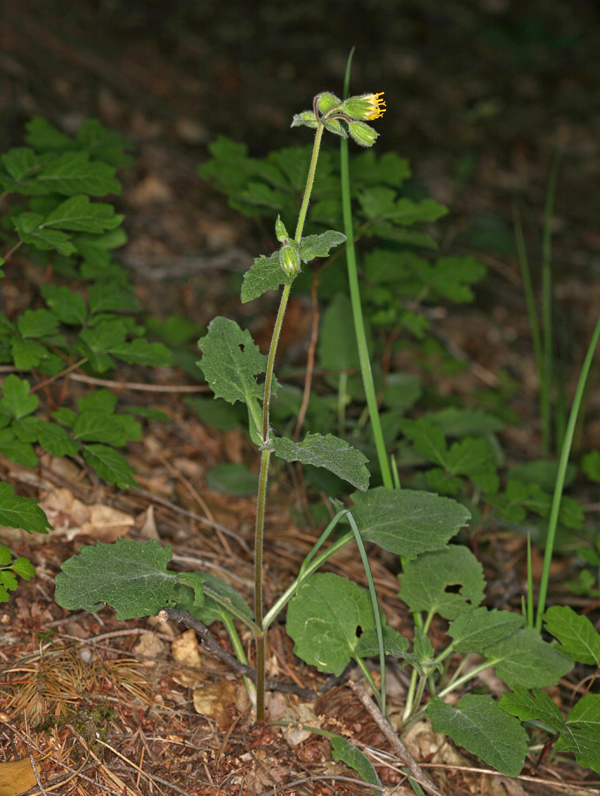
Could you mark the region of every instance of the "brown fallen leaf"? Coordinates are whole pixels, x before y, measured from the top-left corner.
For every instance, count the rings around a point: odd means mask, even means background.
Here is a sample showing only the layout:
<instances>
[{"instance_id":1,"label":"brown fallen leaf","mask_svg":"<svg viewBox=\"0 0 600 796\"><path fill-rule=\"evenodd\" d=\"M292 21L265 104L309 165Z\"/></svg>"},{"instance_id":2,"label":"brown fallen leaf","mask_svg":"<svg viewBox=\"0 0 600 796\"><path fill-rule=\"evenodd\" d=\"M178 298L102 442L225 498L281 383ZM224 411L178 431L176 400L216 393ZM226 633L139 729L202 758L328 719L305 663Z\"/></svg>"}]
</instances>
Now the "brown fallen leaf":
<instances>
[{"instance_id":1,"label":"brown fallen leaf","mask_svg":"<svg viewBox=\"0 0 600 796\"><path fill-rule=\"evenodd\" d=\"M235 686L233 682L222 678L218 683L206 683L193 690L193 696L194 708L198 714L213 718L216 722L219 729L223 730L231 723L236 704Z\"/></svg>"},{"instance_id":2,"label":"brown fallen leaf","mask_svg":"<svg viewBox=\"0 0 600 796\"><path fill-rule=\"evenodd\" d=\"M174 661L184 668L173 673L174 680L185 687L194 688L205 682L206 676L199 672L189 671L189 669L195 669L200 670L202 661L199 653L196 632L192 629L188 629L175 638L172 643L172 653Z\"/></svg>"},{"instance_id":3,"label":"brown fallen leaf","mask_svg":"<svg viewBox=\"0 0 600 796\"><path fill-rule=\"evenodd\" d=\"M16 796L34 787L37 783L29 757L17 761L5 762L0 762L0 796ZM39 776L42 767L36 762L36 768Z\"/></svg>"}]
</instances>

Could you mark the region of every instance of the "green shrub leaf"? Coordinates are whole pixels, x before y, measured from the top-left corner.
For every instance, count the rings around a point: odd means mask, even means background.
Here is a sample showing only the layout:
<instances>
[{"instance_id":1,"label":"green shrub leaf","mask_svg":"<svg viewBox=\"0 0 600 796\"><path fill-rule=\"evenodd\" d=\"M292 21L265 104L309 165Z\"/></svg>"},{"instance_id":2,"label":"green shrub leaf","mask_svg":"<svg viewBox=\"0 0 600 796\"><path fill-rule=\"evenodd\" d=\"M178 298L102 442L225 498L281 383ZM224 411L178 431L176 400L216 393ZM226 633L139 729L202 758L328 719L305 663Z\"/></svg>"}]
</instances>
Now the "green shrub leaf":
<instances>
[{"instance_id":1,"label":"green shrub leaf","mask_svg":"<svg viewBox=\"0 0 600 796\"><path fill-rule=\"evenodd\" d=\"M295 643L294 651L301 659L323 671L340 675L356 652L360 634L375 628L372 605L368 590L360 588L356 583L330 573L323 574L317 573L304 581L289 604L287 618L287 631Z\"/></svg>"},{"instance_id":2,"label":"green shrub leaf","mask_svg":"<svg viewBox=\"0 0 600 796\"><path fill-rule=\"evenodd\" d=\"M124 620L148 615L155 616L164 608L176 604L175 586L176 575L165 568L172 557L170 546L162 547L154 540L143 543L118 538L114 544L103 544L98 542L96 546L83 546L78 554L65 562L56 578L55 598L59 605L68 610L98 611L107 604L117 610L117 619Z\"/></svg>"},{"instance_id":3,"label":"green shrub leaf","mask_svg":"<svg viewBox=\"0 0 600 796\"><path fill-rule=\"evenodd\" d=\"M444 549L423 554L415 561L407 561L402 574L398 576L401 586L400 599L405 602L413 613L423 611L439 614L447 619L455 619L462 613L478 607L483 600L485 582L481 565L469 549L462 546L453 545ZM460 585L459 592L449 591L449 587L455 587Z\"/></svg>"},{"instance_id":4,"label":"green shrub leaf","mask_svg":"<svg viewBox=\"0 0 600 796\"><path fill-rule=\"evenodd\" d=\"M352 512L362 536L366 540L374 542L385 550L413 559L424 552L444 548L447 543L470 518L469 511L454 500L430 493L405 489L399 490L388 490L381 486L370 490L365 494L355 493L352 497L354 504Z\"/></svg>"},{"instance_id":5,"label":"green shrub leaf","mask_svg":"<svg viewBox=\"0 0 600 796\"><path fill-rule=\"evenodd\" d=\"M111 205L104 203L91 203L87 195L76 195L63 202L43 220L43 228L54 228L64 230L94 233L100 233L119 226L125 216L115 214L114 209Z\"/></svg>"},{"instance_id":6,"label":"green shrub leaf","mask_svg":"<svg viewBox=\"0 0 600 796\"><path fill-rule=\"evenodd\" d=\"M466 694L455 708L437 697L430 702L426 711L435 732L447 734L453 741L479 757L505 775L515 777L520 774L528 751L527 736L526 732L518 720L510 716L489 696Z\"/></svg>"},{"instance_id":7,"label":"green shrub leaf","mask_svg":"<svg viewBox=\"0 0 600 796\"><path fill-rule=\"evenodd\" d=\"M15 495L14 491L11 485L5 482L0 482L0 524L6 527L22 529L28 532L34 532L44 534L48 533L48 529L52 529L44 512L39 507L38 502L34 499Z\"/></svg>"},{"instance_id":8,"label":"green shrub leaf","mask_svg":"<svg viewBox=\"0 0 600 796\"><path fill-rule=\"evenodd\" d=\"M348 442L330 434L323 436L319 434L312 434L308 432L301 443L295 443L291 440L286 438L276 438L272 440L275 454L288 462L299 461L306 464L325 468L362 491L367 491L370 475L365 465L368 460L360 451L350 446Z\"/></svg>"},{"instance_id":9,"label":"green shrub leaf","mask_svg":"<svg viewBox=\"0 0 600 796\"><path fill-rule=\"evenodd\" d=\"M63 323L71 325L83 325L87 317L87 309L84 298L80 293L73 291L66 287L48 284L41 287L41 292L46 302L53 312L56 317Z\"/></svg>"},{"instance_id":10,"label":"green shrub leaf","mask_svg":"<svg viewBox=\"0 0 600 796\"><path fill-rule=\"evenodd\" d=\"M97 410L85 410L78 415L73 427L73 435L76 440L87 442L102 442L117 446L124 446L129 440L136 441L141 441L141 425L132 417L128 415L119 415Z\"/></svg>"},{"instance_id":11,"label":"green shrub leaf","mask_svg":"<svg viewBox=\"0 0 600 796\"><path fill-rule=\"evenodd\" d=\"M3 387L3 396L0 400L0 406L10 414L14 419L19 419L28 415L36 410L40 401L36 394L30 394L30 384L25 380L23 380L14 374L10 374L5 380Z\"/></svg>"},{"instance_id":12,"label":"green shrub leaf","mask_svg":"<svg viewBox=\"0 0 600 796\"><path fill-rule=\"evenodd\" d=\"M600 666L600 635L590 620L587 616L579 616L570 606L552 606L544 615L545 629L558 639L561 643L558 649L562 654L574 661L597 667Z\"/></svg>"},{"instance_id":13,"label":"green shrub leaf","mask_svg":"<svg viewBox=\"0 0 600 796\"><path fill-rule=\"evenodd\" d=\"M118 452L112 448L105 445L97 444L83 446L83 456L87 463L94 468L99 477L124 489L137 485L134 479L135 472L124 457Z\"/></svg>"}]
</instances>

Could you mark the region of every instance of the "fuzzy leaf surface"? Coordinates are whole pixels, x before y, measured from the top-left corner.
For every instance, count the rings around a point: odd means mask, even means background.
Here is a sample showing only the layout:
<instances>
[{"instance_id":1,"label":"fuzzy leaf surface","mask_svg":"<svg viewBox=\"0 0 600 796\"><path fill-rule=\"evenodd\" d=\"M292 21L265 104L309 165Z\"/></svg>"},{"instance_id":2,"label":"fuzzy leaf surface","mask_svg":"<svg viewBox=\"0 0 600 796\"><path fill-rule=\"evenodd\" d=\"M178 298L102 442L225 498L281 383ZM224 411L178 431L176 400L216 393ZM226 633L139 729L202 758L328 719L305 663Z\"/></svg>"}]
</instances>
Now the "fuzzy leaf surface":
<instances>
[{"instance_id":1,"label":"fuzzy leaf surface","mask_svg":"<svg viewBox=\"0 0 600 796\"><path fill-rule=\"evenodd\" d=\"M520 614L493 609L491 611L484 607L480 607L470 611L462 613L449 625L448 633L454 640L454 649L456 653L481 652L487 648L509 637L523 626L524 619Z\"/></svg>"},{"instance_id":2,"label":"fuzzy leaf surface","mask_svg":"<svg viewBox=\"0 0 600 796\"><path fill-rule=\"evenodd\" d=\"M359 641L358 633L375 629L375 622L369 592L351 581L330 573L317 573L308 578L300 587L296 595L289 603L287 617L287 632L295 643L294 652L307 663L315 666L320 670L340 675L356 652Z\"/></svg>"},{"instance_id":3,"label":"fuzzy leaf surface","mask_svg":"<svg viewBox=\"0 0 600 796\"><path fill-rule=\"evenodd\" d=\"M222 620L227 610L204 592L204 603L200 606L196 605L191 587L187 581L187 576L191 573L179 573L178 578L178 584L176 590L178 601L176 607L181 610L186 610L196 618L208 626L216 620ZM204 584L229 602L251 620L254 615L243 596L223 580L207 572L203 572L202 575Z\"/></svg>"},{"instance_id":4,"label":"fuzzy leaf surface","mask_svg":"<svg viewBox=\"0 0 600 796\"><path fill-rule=\"evenodd\" d=\"M344 440L329 434L325 436L308 432L301 443L295 443L291 440L286 438L276 438L272 440L275 454L288 462L295 461L318 467L324 467L362 491L367 491L370 475L365 465L368 460L360 451L352 447Z\"/></svg>"},{"instance_id":5,"label":"fuzzy leaf surface","mask_svg":"<svg viewBox=\"0 0 600 796\"><path fill-rule=\"evenodd\" d=\"M600 667L600 635L587 616L579 616L570 606L552 606L544 615L545 629L561 642L558 650L572 660L578 662L593 666Z\"/></svg>"},{"instance_id":6,"label":"fuzzy leaf surface","mask_svg":"<svg viewBox=\"0 0 600 796\"><path fill-rule=\"evenodd\" d=\"M330 249L344 243L347 237L342 233L333 230L329 230L324 233L317 235L312 235L302 238L300 245L300 255L303 262L307 263L318 257L329 257Z\"/></svg>"},{"instance_id":7,"label":"fuzzy leaf surface","mask_svg":"<svg viewBox=\"0 0 600 796\"><path fill-rule=\"evenodd\" d=\"M176 574L165 569L172 557L170 546L163 547L154 540L142 543L118 538L114 544L103 544L98 542L96 546L83 546L78 554L65 562L56 578L55 600L63 607L69 610L99 611L106 603L117 610L117 619L129 619L148 615L155 616L164 608L176 604L175 590Z\"/></svg>"},{"instance_id":8,"label":"fuzzy leaf surface","mask_svg":"<svg viewBox=\"0 0 600 796\"><path fill-rule=\"evenodd\" d=\"M485 582L481 565L469 549L463 546L453 545L444 549L423 554L415 561L407 561L402 574L398 576L401 586L400 599L405 602L413 613L422 611L438 613L444 618L454 620L462 613L479 606L483 599ZM459 594L446 589L460 585Z\"/></svg>"},{"instance_id":9,"label":"fuzzy leaf surface","mask_svg":"<svg viewBox=\"0 0 600 796\"><path fill-rule=\"evenodd\" d=\"M46 516L35 499L15 495L12 486L6 482L0 482L0 524L6 527L15 528L37 533L46 534L52 527L49 523Z\"/></svg>"},{"instance_id":10,"label":"fuzzy leaf surface","mask_svg":"<svg viewBox=\"0 0 600 796\"><path fill-rule=\"evenodd\" d=\"M486 649L485 654L490 665L495 667L497 676L511 688L533 688L553 685L573 668L573 662L567 657L542 639L538 632L532 628L523 628L501 642Z\"/></svg>"},{"instance_id":11,"label":"fuzzy leaf surface","mask_svg":"<svg viewBox=\"0 0 600 796\"><path fill-rule=\"evenodd\" d=\"M405 489L399 490L389 490L383 487L377 487L362 495L356 492L352 497L354 504L352 512L360 532L365 540L374 542L386 550L413 559L424 552L444 548L450 538L456 534L460 528L468 523L470 515L467 509L453 500L430 493Z\"/></svg>"},{"instance_id":12,"label":"fuzzy leaf surface","mask_svg":"<svg viewBox=\"0 0 600 796\"><path fill-rule=\"evenodd\" d=\"M548 694L536 688L532 692L522 688L517 688L512 692L503 692L499 705L502 709L516 716L522 721L538 719L546 723L560 732L564 726L564 720L560 710Z\"/></svg>"},{"instance_id":13,"label":"fuzzy leaf surface","mask_svg":"<svg viewBox=\"0 0 600 796\"><path fill-rule=\"evenodd\" d=\"M600 694L587 694L575 704L568 715L565 728L556 744L557 750L574 752L579 765L591 768L600 774Z\"/></svg>"},{"instance_id":14,"label":"fuzzy leaf surface","mask_svg":"<svg viewBox=\"0 0 600 796\"><path fill-rule=\"evenodd\" d=\"M256 398L263 397L264 388L256 382L255 376L265 371L267 357L261 354L247 330L242 331L234 321L218 316L210 322L208 334L197 343L203 355L199 365L217 398L221 397L232 404L238 401L252 402Z\"/></svg>"},{"instance_id":15,"label":"fuzzy leaf surface","mask_svg":"<svg viewBox=\"0 0 600 796\"><path fill-rule=\"evenodd\" d=\"M430 702L426 711L435 732L446 734L455 742L479 757L505 775L515 777L520 774L528 751L527 735L525 730L517 719L507 715L490 696L466 694L455 708L437 697Z\"/></svg>"},{"instance_id":16,"label":"fuzzy leaf surface","mask_svg":"<svg viewBox=\"0 0 600 796\"><path fill-rule=\"evenodd\" d=\"M245 303L259 297L269 290L276 290L282 285L291 284L296 275L287 275L281 267L278 251L268 257L262 255L255 259L250 269L245 273L241 293L241 302Z\"/></svg>"},{"instance_id":17,"label":"fuzzy leaf surface","mask_svg":"<svg viewBox=\"0 0 600 796\"><path fill-rule=\"evenodd\" d=\"M341 761L360 774L365 781L374 785L381 786L381 783L374 767L365 754L343 737L334 733L326 735L331 741L332 756L335 761ZM376 795L381 792L373 790L372 793Z\"/></svg>"}]
</instances>

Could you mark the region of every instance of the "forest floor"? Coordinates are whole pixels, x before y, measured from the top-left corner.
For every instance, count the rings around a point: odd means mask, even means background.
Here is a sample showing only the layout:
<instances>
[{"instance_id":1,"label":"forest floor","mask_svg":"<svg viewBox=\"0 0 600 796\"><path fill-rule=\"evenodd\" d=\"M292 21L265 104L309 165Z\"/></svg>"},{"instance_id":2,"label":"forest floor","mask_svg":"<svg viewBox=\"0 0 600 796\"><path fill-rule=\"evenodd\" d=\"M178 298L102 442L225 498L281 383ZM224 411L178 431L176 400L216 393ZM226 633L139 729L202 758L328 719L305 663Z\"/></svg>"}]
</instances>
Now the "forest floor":
<instances>
[{"instance_id":1,"label":"forest floor","mask_svg":"<svg viewBox=\"0 0 600 796\"><path fill-rule=\"evenodd\" d=\"M228 208L226 200L200 178L196 167L208 157L206 145L221 133L248 144L253 155L300 142L289 121L321 90L340 91L349 46L357 44L353 82L357 91L385 91L388 111L379 128L383 148L410 158L417 184L451 209L444 226L444 247L477 257L490 269L473 305L437 314L438 337L468 365L458 374L437 375L438 392L468 401L477 389L494 389L502 372L520 384L509 406L522 420L501 433L507 458L516 463L541 456L536 373L525 301L513 239L512 204L520 204L535 281L539 278L543 213L548 179L556 152L562 156L553 221L556 326L560 329L567 392L571 395L600 307L600 192L600 19L595 3L534 0L511 18L509 0L445 3L443 12L429 1L328 4L220 3L208 1L190 18L185 2L83 1L67 6L48 0L5 0L0 10L0 150L22 144L24 122L39 114L71 134L90 116L124 132L136 145L136 165L120 173L125 188L116 205L125 215L129 242L118 258L132 270L136 294L149 314L164 318L176 313L202 329L218 311L236 315L265 340L273 323L273 306L239 310L229 287L231 274L245 270L266 244L260 229ZM221 494L206 487L204 473L218 462L258 464L252 445L239 428L222 433L200 423L175 391L136 390L139 375L130 367L112 375L126 398L167 412L171 423L150 422L143 441L127 448L140 488L121 491L85 480L75 466L43 471L53 493L38 489L25 470L0 457L0 478L12 481L21 493L39 497L56 531L36 538L3 530L0 540L31 560L39 574L0 609L0 747L5 760L48 754L41 777L46 791L70 794L311 794L326 796L368 793L351 769L332 761L328 741L313 734L293 745L275 727L254 727L242 682L198 648L192 631L148 619L117 622L113 610L70 615L53 600L54 579L62 562L92 540L155 538L172 546L178 566L233 572L239 590L251 597L254 499ZM521 779L498 776L423 725L404 741L444 795L580 794L600 788L600 778L567 758L528 759ZM289 583L319 534L298 524L293 484L273 481L267 522L265 599L269 602ZM403 796L413 792L383 735L351 690L341 684L320 696L314 711L378 757L377 769L387 793ZM526 569L525 539L501 528L472 539L488 580L487 606L519 608ZM294 656L291 641L278 625L270 636L269 676L317 690L325 680ZM374 557L372 571L389 625L410 635L411 622L390 560ZM550 599L598 619L598 603L564 588L580 566L571 554L557 556L552 572ZM293 301L281 341L284 353L309 333L311 302ZM582 451L600 449L600 398L596 376L588 401ZM358 555L348 551L330 561L329 569L367 585ZM584 487L580 495L589 528L599 528L600 497ZM565 707L581 686L575 676L563 680L551 695ZM398 711L407 686L402 673L390 673L390 704ZM174 367L168 384L204 391ZM106 513L82 524L78 509L103 504ZM282 716L287 705L275 695L269 708L271 719ZM539 578L543 552L533 548L533 574ZM228 636L217 625L213 630L225 648ZM492 676L485 683L493 694L499 685Z\"/></svg>"}]
</instances>

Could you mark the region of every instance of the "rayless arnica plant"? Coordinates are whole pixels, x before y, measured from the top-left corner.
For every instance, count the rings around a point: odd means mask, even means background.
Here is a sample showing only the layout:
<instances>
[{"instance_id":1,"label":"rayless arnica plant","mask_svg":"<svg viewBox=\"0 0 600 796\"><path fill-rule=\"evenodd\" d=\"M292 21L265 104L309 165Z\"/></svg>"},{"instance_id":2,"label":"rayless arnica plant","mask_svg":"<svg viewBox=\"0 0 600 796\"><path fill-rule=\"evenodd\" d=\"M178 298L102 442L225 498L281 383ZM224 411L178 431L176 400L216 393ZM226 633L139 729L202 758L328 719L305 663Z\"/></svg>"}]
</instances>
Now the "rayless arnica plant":
<instances>
[{"instance_id":1,"label":"rayless arnica plant","mask_svg":"<svg viewBox=\"0 0 600 796\"><path fill-rule=\"evenodd\" d=\"M403 717L404 730L425 714L435 728L506 775L517 776L541 731L552 735L555 750L574 752L579 764L600 770L600 696L589 692L573 706L566 719L541 687L555 684L578 663L600 665L600 637L589 620L567 608L553 607L545 614L546 628L563 646L543 641L539 628L518 613L482 607L485 583L481 565L467 547L447 544L470 519L469 511L454 499L429 492L403 489L384 455L378 459L384 485L370 489L366 457L342 438L308 432L302 442L275 435L270 423L271 400L278 387L274 371L278 343L291 288L304 263L329 256L330 249L351 241L351 218L346 219L346 235L333 230L304 237L303 232L323 135L328 132L371 148L379 134L367 123L383 115L385 104L380 93L341 99L327 91L315 97L312 109L294 116L292 126L305 126L315 131L314 145L296 228L292 236L278 217L275 230L281 246L273 255L257 257L245 276L241 292L242 303L256 299L268 290L282 290L268 355L261 355L250 334L228 318L216 317L199 343L202 356L199 365L217 398L247 404L250 437L261 453L254 549L255 580L253 608L226 582L204 572L178 572L167 569L172 550L153 541L141 543L128 540L83 547L78 555L65 562L57 578L56 601L66 609L96 611L106 603L116 609L119 620L156 614L195 627L208 650L219 649L207 626L218 619L227 627L236 656L229 661L245 678L255 705L257 723L265 721L265 689L283 689L282 684L265 680L267 630L286 608L286 626L299 658L321 671L340 676L353 659L361 668L385 717L386 713L385 656L392 656L413 670ZM355 487L351 506L340 508L304 561L295 580L266 611L263 601L263 546L270 457L326 468ZM414 644L387 625L378 603L365 549L367 541L401 557L400 596L415 617ZM358 545L369 588L334 574L317 572L324 563L352 541ZM490 694L467 694L450 704L444 699L491 666L510 689L498 703ZM354 766L370 784L380 785L372 764L343 738L319 731L331 738L334 756ZM448 621L449 645L436 651L428 635L436 614ZM249 666L235 623L249 627L255 638L255 668ZM342 150L342 188L349 198L347 149ZM365 660L379 658L381 680L377 683ZM362 373L366 386L370 376L367 356ZM322 546L336 528L338 532L331 544ZM477 664L468 665L471 655L479 656ZM360 297L355 279L353 300ZM372 419L377 410L376 400L371 408Z\"/></svg>"}]
</instances>

